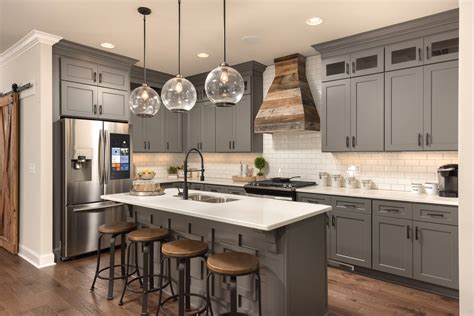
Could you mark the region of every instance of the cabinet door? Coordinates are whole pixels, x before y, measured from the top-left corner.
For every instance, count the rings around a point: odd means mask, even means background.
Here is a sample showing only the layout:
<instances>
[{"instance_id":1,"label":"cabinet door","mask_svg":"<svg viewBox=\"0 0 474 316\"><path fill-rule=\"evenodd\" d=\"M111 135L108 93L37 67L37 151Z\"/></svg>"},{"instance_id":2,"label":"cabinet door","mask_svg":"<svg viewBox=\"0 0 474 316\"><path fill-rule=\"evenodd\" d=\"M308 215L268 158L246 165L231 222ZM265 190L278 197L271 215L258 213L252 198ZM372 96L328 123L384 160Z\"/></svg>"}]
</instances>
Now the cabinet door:
<instances>
[{"instance_id":1,"label":"cabinet door","mask_svg":"<svg viewBox=\"0 0 474 316\"><path fill-rule=\"evenodd\" d=\"M361 214L350 212L338 211L333 209L331 212L331 235L330 239L331 245L331 254L330 258L339 261L364 267L371 268L371 215L365 214Z\"/></svg>"},{"instance_id":2,"label":"cabinet door","mask_svg":"<svg viewBox=\"0 0 474 316\"><path fill-rule=\"evenodd\" d=\"M215 185L207 185L206 183L205 187L205 191L220 193L228 193L227 188L223 186Z\"/></svg>"},{"instance_id":3,"label":"cabinet door","mask_svg":"<svg viewBox=\"0 0 474 316\"><path fill-rule=\"evenodd\" d=\"M420 38L412 40L393 44L385 47L385 70L388 71L399 69L412 67L419 66L423 65L423 38Z\"/></svg>"},{"instance_id":4,"label":"cabinet door","mask_svg":"<svg viewBox=\"0 0 474 316\"><path fill-rule=\"evenodd\" d=\"M239 195L246 196L247 194L244 188L238 187L227 187L226 191L227 191L226 193L235 195Z\"/></svg>"},{"instance_id":5,"label":"cabinet door","mask_svg":"<svg viewBox=\"0 0 474 316\"><path fill-rule=\"evenodd\" d=\"M356 52L351 54L351 77L357 76L366 75L372 74L384 72L384 48L382 47Z\"/></svg>"},{"instance_id":6,"label":"cabinet door","mask_svg":"<svg viewBox=\"0 0 474 316\"><path fill-rule=\"evenodd\" d=\"M322 89L322 141L322 147L323 151L349 151L350 125L350 79L346 79L324 83L323 82Z\"/></svg>"},{"instance_id":7,"label":"cabinet door","mask_svg":"<svg viewBox=\"0 0 474 316\"><path fill-rule=\"evenodd\" d=\"M406 277L412 277L413 271L412 267L413 259L412 255L413 245L412 238L413 232L411 220L387 217L373 216L373 235L372 239L373 245L372 253L373 259L373 269L381 271Z\"/></svg>"},{"instance_id":8,"label":"cabinet door","mask_svg":"<svg viewBox=\"0 0 474 316\"><path fill-rule=\"evenodd\" d=\"M209 101L205 102L201 103L202 111L201 115L202 115L201 143L201 150L204 152L216 152L216 108L214 104Z\"/></svg>"},{"instance_id":9,"label":"cabinet door","mask_svg":"<svg viewBox=\"0 0 474 316\"><path fill-rule=\"evenodd\" d=\"M132 113L130 113L131 136L132 140L133 151L136 152L144 152L147 150L148 146L144 137L144 120L146 119L137 116Z\"/></svg>"},{"instance_id":10,"label":"cabinet door","mask_svg":"<svg viewBox=\"0 0 474 316\"><path fill-rule=\"evenodd\" d=\"M455 226L429 223L414 221L415 231L415 237L413 253L414 263L414 278L423 281L448 287L458 289L458 235L458 228Z\"/></svg>"},{"instance_id":11,"label":"cabinet door","mask_svg":"<svg viewBox=\"0 0 474 316\"><path fill-rule=\"evenodd\" d=\"M385 73L385 148L387 151L412 150L423 150L423 67L417 67L406 69Z\"/></svg>"},{"instance_id":12,"label":"cabinet door","mask_svg":"<svg viewBox=\"0 0 474 316\"><path fill-rule=\"evenodd\" d=\"M326 81L344 79L350 77L350 56L348 53L347 55L343 55L325 59L322 60L322 81Z\"/></svg>"},{"instance_id":13,"label":"cabinet door","mask_svg":"<svg viewBox=\"0 0 474 316\"><path fill-rule=\"evenodd\" d=\"M251 152L252 148L252 120L251 95L244 95L240 101L233 107L233 117L234 135L232 141L232 150L238 152Z\"/></svg>"},{"instance_id":14,"label":"cabinet door","mask_svg":"<svg viewBox=\"0 0 474 316\"><path fill-rule=\"evenodd\" d=\"M458 61L447 62L424 66L424 118L425 140L425 150L458 150Z\"/></svg>"},{"instance_id":15,"label":"cabinet door","mask_svg":"<svg viewBox=\"0 0 474 316\"><path fill-rule=\"evenodd\" d=\"M151 118L147 118L143 119L145 126L145 140L148 145L148 151L157 153L166 151L166 145L165 147L166 142L165 135L165 115L166 117L165 111L167 111L163 106L155 116Z\"/></svg>"},{"instance_id":16,"label":"cabinet door","mask_svg":"<svg viewBox=\"0 0 474 316\"><path fill-rule=\"evenodd\" d=\"M80 83L92 85L97 85L97 74L98 68L97 64L92 63L76 59L61 57L61 80L65 80Z\"/></svg>"},{"instance_id":17,"label":"cabinet door","mask_svg":"<svg viewBox=\"0 0 474 316\"><path fill-rule=\"evenodd\" d=\"M98 113L97 102L97 87L88 85L64 81L61 81L61 115L76 117L92 118L96 118Z\"/></svg>"},{"instance_id":18,"label":"cabinet door","mask_svg":"<svg viewBox=\"0 0 474 316\"><path fill-rule=\"evenodd\" d=\"M352 151L384 151L384 74L376 74L351 79L351 145Z\"/></svg>"},{"instance_id":19,"label":"cabinet door","mask_svg":"<svg viewBox=\"0 0 474 316\"><path fill-rule=\"evenodd\" d=\"M232 107L216 107L216 152L232 152L233 128L233 124L234 120L233 115L233 111L234 111Z\"/></svg>"},{"instance_id":20,"label":"cabinet door","mask_svg":"<svg viewBox=\"0 0 474 316\"><path fill-rule=\"evenodd\" d=\"M431 36L425 37L424 41L426 53L425 64L435 63L440 62L458 59L459 49L459 33L457 29L456 31L452 31L433 35Z\"/></svg>"},{"instance_id":21,"label":"cabinet door","mask_svg":"<svg viewBox=\"0 0 474 316\"><path fill-rule=\"evenodd\" d=\"M130 85L129 80L129 71L107 67L100 65L98 67L98 85L102 87L128 91Z\"/></svg>"},{"instance_id":22,"label":"cabinet door","mask_svg":"<svg viewBox=\"0 0 474 316\"><path fill-rule=\"evenodd\" d=\"M203 102L198 102L200 103L196 103L192 110L187 113L187 150L188 150L194 147L200 149L200 145L202 140L202 114Z\"/></svg>"},{"instance_id":23,"label":"cabinet door","mask_svg":"<svg viewBox=\"0 0 474 316\"><path fill-rule=\"evenodd\" d=\"M167 110L165 112L166 139L166 152L183 152L182 141L182 117L181 113L174 113Z\"/></svg>"},{"instance_id":24,"label":"cabinet door","mask_svg":"<svg viewBox=\"0 0 474 316\"><path fill-rule=\"evenodd\" d=\"M128 101L129 95L128 91L123 91L112 89L98 87L98 97L99 117L106 120L115 120L128 121L130 112L129 110Z\"/></svg>"}]
</instances>

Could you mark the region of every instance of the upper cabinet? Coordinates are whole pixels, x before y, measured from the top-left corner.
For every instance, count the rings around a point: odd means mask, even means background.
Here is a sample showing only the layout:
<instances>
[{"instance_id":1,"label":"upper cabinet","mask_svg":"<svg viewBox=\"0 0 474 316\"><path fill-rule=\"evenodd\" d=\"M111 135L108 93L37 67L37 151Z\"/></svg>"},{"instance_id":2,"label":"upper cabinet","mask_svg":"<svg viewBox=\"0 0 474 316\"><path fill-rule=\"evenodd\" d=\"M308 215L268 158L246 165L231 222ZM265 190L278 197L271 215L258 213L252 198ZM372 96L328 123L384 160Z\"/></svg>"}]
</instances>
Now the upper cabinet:
<instances>
[{"instance_id":1,"label":"upper cabinet","mask_svg":"<svg viewBox=\"0 0 474 316\"><path fill-rule=\"evenodd\" d=\"M458 59L459 45L459 33L456 29L456 31L447 32L428 36L424 38L424 44L426 48L426 57L425 64L434 63Z\"/></svg>"},{"instance_id":2,"label":"upper cabinet","mask_svg":"<svg viewBox=\"0 0 474 316\"><path fill-rule=\"evenodd\" d=\"M108 53L82 45L63 40L53 47L53 83L55 110L55 117L71 117L120 121L129 121L128 103L130 82L130 68L137 60L126 57Z\"/></svg>"},{"instance_id":3,"label":"upper cabinet","mask_svg":"<svg viewBox=\"0 0 474 316\"><path fill-rule=\"evenodd\" d=\"M322 80L327 81L336 80L383 72L384 70L384 47L379 47L377 48L359 51L349 54L342 55L329 58L322 60Z\"/></svg>"},{"instance_id":4,"label":"upper cabinet","mask_svg":"<svg viewBox=\"0 0 474 316\"><path fill-rule=\"evenodd\" d=\"M194 107L187 115L187 150L188 150L194 147L199 149L204 152L215 152L216 148L216 144L215 140L216 136L216 107L209 101L204 102L198 102Z\"/></svg>"},{"instance_id":5,"label":"upper cabinet","mask_svg":"<svg viewBox=\"0 0 474 316\"><path fill-rule=\"evenodd\" d=\"M385 52L385 67L386 71L418 66L423 65L423 41L422 37L417 39L411 40L393 44L386 47Z\"/></svg>"}]
</instances>

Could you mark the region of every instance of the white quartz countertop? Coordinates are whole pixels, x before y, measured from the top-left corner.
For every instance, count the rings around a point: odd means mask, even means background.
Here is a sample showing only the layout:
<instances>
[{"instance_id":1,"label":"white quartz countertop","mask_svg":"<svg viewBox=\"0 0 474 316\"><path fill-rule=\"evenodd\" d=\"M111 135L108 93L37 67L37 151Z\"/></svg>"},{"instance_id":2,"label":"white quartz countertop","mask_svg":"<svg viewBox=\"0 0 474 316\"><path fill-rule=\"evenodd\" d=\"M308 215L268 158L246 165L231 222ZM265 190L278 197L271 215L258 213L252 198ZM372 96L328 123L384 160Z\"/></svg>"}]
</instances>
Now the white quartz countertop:
<instances>
[{"instance_id":1,"label":"white quartz countertop","mask_svg":"<svg viewBox=\"0 0 474 316\"><path fill-rule=\"evenodd\" d=\"M133 196L128 193L113 194L100 196L102 199L153 209L219 222L221 222L266 231L273 230L314 216L319 215L331 210L331 206L306 203L298 203L273 199L266 199L251 197L196 191L190 190L189 193L197 193L219 197L227 197L236 199L238 200L225 203L211 203L189 200L184 200L180 197L176 197L178 189L165 189L165 194L160 196L144 196L146 197Z\"/></svg>"},{"instance_id":2,"label":"white quartz countertop","mask_svg":"<svg viewBox=\"0 0 474 316\"><path fill-rule=\"evenodd\" d=\"M383 190L366 190L359 188L354 189L348 188L338 188L318 186L312 186L296 190L301 193L308 193L330 195L347 196L351 197L398 201L402 202L421 203L434 204L452 206L459 206L459 198L453 198L439 197L438 195L418 194L410 192ZM217 179L207 178L203 182L196 179L191 179L187 182L193 183L212 184L230 186L242 187L247 183L234 182L230 179ZM182 178L177 179L161 178L156 178L162 183L182 182Z\"/></svg>"}]
</instances>

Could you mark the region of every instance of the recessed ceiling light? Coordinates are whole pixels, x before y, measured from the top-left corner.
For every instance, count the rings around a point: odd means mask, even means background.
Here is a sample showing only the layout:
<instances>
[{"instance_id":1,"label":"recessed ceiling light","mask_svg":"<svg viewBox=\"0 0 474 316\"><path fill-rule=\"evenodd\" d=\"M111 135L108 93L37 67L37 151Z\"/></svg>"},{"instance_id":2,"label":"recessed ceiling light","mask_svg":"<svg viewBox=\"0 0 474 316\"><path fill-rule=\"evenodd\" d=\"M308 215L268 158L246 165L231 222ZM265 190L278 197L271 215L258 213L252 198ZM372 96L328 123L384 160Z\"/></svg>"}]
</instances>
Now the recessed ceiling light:
<instances>
[{"instance_id":1,"label":"recessed ceiling light","mask_svg":"<svg viewBox=\"0 0 474 316\"><path fill-rule=\"evenodd\" d=\"M113 49L115 46L114 44L106 42L104 42L100 44L101 47L109 49Z\"/></svg>"},{"instance_id":2,"label":"recessed ceiling light","mask_svg":"<svg viewBox=\"0 0 474 316\"><path fill-rule=\"evenodd\" d=\"M323 23L323 19L319 17L315 16L317 17L312 17L306 20L306 24L310 25L311 26L315 26L320 24Z\"/></svg>"},{"instance_id":3,"label":"recessed ceiling light","mask_svg":"<svg viewBox=\"0 0 474 316\"><path fill-rule=\"evenodd\" d=\"M201 52L203 53L199 53L198 52L197 57L202 58L208 58L209 56L209 54L207 53Z\"/></svg>"},{"instance_id":4,"label":"recessed ceiling light","mask_svg":"<svg viewBox=\"0 0 474 316\"><path fill-rule=\"evenodd\" d=\"M244 36L240 39L243 41L247 43L252 44L258 43L259 39L259 37L254 35L246 35L248 36Z\"/></svg>"}]
</instances>

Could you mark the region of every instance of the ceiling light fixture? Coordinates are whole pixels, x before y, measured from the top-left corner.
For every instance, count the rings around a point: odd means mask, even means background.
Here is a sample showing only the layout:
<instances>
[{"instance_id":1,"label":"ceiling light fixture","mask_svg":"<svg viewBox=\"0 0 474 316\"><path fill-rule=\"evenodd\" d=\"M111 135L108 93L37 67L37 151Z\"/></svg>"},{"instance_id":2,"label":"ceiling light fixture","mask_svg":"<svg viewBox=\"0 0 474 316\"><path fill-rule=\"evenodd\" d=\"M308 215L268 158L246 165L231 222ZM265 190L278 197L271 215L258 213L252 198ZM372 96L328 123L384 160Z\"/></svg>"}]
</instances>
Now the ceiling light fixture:
<instances>
[{"instance_id":1,"label":"ceiling light fixture","mask_svg":"<svg viewBox=\"0 0 474 316\"><path fill-rule=\"evenodd\" d=\"M144 7L139 7L138 11L143 17L143 61L144 79L144 83L140 86L133 90L130 95L129 104L130 109L132 113L140 117L149 118L155 116L158 112L162 103L158 94L155 90L148 86L147 82L146 73L146 16L151 14L151 9Z\"/></svg>"},{"instance_id":2,"label":"ceiling light fixture","mask_svg":"<svg viewBox=\"0 0 474 316\"><path fill-rule=\"evenodd\" d=\"M308 18L306 21L306 24L312 26L321 25L319 24L323 23L323 19L320 17L315 16L315 17Z\"/></svg>"},{"instance_id":3,"label":"ceiling light fixture","mask_svg":"<svg viewBox=\"0 0 474 316\"><path fill-rule=\"evenodd\" d=\"M198 52L197 57L202 58L207 58L210 56L208 55L210 54L206 53L202 52L204 53L199 53Z\"/></svg>"},{"instance_id":4,"label":"ceiling light fixture","mask_svg":"<svg viewBox=\"0 0 474 316\"><path fill-rule=\"evenodd\" d=\"M205 88L206 94L210 101L214 103L218 107L231 107L238 103L242 98L244 91L244 81L240 73L226 63L226 0L223 0L223 21L224 29L223 27L224 39L224 61L216 68L208 74L205 83Z\"/></svg>"},{"instance_id":5,"label":"ceiling light fixture","mask_svg":"<svg viewBox=\"0 0 474 316\"><path fill-rule=\"evenodd\" d=\"M115 48L115 45L111 43L107 42L104 42L99 45L104 48L111 49Z\"/></svg>"},{"instance_id":6,"label":"ceiling light fixture","mask_svg":"<svg viewBox=\"0 0 474 316\"><path fill-rule=\"evenodd\" d=\"M187 112L193 108L197 99L197 94L194 85L188 80L181 75L181 0L178 0L178 73L176 77L171 79L166 82L162 89L161 95L163 103L166 107L166 108L172 112Z\"/></svg>"}]
</instances>

